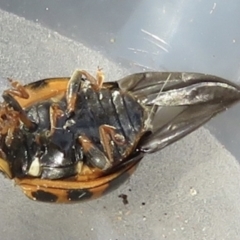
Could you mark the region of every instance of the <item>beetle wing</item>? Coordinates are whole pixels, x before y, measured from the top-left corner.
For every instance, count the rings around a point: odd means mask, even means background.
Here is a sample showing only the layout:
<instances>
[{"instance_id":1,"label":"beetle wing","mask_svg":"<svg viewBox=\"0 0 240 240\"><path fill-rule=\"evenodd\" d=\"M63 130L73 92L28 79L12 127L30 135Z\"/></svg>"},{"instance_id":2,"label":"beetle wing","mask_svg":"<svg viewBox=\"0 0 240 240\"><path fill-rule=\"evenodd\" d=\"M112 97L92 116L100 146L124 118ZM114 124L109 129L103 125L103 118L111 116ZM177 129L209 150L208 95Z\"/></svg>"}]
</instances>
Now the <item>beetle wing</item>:
<instances>
[{"instance_id":1,"label":"beetle wing","mask_svg":"<svg viewBox=\"0 0 240 240\"><path fill-rule=\"evenodd\" d=\"M150 153L155 152L162 149L167 146L179 140L192 132L207 122L213 117L217 114L226 109L222 104L216 104L212 105L200 105L188 107L171 119L166 123L162 126L156 129L148 138L141 142L140 150L144 152Z\"/></svg>"},{"instance_id":2,"label":"beetle wing","mask_svg":"<svg viewBox=\"0 0 240 240\"><path fill-rule=\"evenodd\" d=\"M119 80L118 83L120 88L124 91L130 91L135 97L140 99L145 98L149 104L165 105L169 106L169 102L165 104L162 100L168 95L169 98L169 93L172 93L172 99L173 98L177 99L176 95L178 96L178 102L175 100L172 105L182 105L186 104L182 101L188 94L200 89L203 91L207 88L212 88L211 93L217 95L214 91L218 88L219 92L226 94L226 90L229 89L229 91L237 92L238 95L240 87L222 78L211 75L203 74L199 73L183 72L145 72L143 73L133 74ZM184 94L184 90L186 95L180 97L179 93ZM190 100L188 104L193 104ZM224 92L222 91L224 88ZM196 96L200 96L199 94Z\"/></svg>"},{"instance_id":3,"label":"beetle wing","mask_svg":"<svg viewBox=\"0 0 240 240\"><path fill-rule=\"evenodd\" d=\"M240 100L240 87L222 78L204 74L197 73L165 72L147 72L145 73L133 74L118 81L119 87L125 91L129 91L146 106L150 108L149 121L152 126L152 134L141 142L140 149L144 152L155 152L184 137L208 121L217 114L223 111Z\"/></svg>"}]
</instances>

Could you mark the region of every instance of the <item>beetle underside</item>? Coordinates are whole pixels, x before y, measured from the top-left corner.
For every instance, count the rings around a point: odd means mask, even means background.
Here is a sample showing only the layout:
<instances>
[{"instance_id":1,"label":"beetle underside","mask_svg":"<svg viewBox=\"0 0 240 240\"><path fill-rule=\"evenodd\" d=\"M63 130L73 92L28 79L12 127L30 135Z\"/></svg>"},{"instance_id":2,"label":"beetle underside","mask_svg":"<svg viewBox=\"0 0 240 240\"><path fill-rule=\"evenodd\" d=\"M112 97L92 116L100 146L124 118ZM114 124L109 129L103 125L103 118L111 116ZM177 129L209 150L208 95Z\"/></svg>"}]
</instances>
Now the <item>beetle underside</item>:
<instances>
[{"instance_id":1,"label":"beetle underside","mask_svg":"<svg viewBox=\"0 0 240 240\"><path fill-rule=\"evenodd\" d=\"M83 165L86 164L97 172L99 171L105 174L126 160L136 150L137 143L147 130L144 124L147 116L147 112L142 105L137 102L130 94L121 92L117 85L113 83L103 84L103 77L100 70L96 79L84 71L75 71L73 75L68 82L67 88L64 93L58 93L47 99L44 99L27 107L21 106L15 97L31 100L28 91L23 86L16 82L12 82L13 89L6 90L3 95L7 109L12 114L4 113L9 117L4 121L12 126L6 131L4 127L2 133L3 138L1 147L3 156L9 163L12 173L12 177L23 178L27 176L45 179L64 179L78 174L82 174ZM42 85L36 84L31 86L35 91ZM85 76L84 80L81 75Z\"/></svg>"},{"instance_id":2,"label":"beetle underside","mask_svg":"<svg viewBox=\"0 0 240 240\"><path fill-rule=\"evenodd\" d=\"M61 78L45 79L23 86L17 82L10 80L12 88L3 93L4 101L1 106L0 113L1 149L0 170L4 172L9 178L13 178L21 186L28 197L35 200L54 202L67 202L84 200L97 197L116 188L129 177L138 165L144 154L158 151L182 138L204 124L217 114L230 107L240 99L240 91L238 86L224 79L209 75L195 73L153 72L134 74L114 82L104 83L103 73L99 70L96 79L85 71L76 70L71 78Z\"/></svg>"}]
</instances>

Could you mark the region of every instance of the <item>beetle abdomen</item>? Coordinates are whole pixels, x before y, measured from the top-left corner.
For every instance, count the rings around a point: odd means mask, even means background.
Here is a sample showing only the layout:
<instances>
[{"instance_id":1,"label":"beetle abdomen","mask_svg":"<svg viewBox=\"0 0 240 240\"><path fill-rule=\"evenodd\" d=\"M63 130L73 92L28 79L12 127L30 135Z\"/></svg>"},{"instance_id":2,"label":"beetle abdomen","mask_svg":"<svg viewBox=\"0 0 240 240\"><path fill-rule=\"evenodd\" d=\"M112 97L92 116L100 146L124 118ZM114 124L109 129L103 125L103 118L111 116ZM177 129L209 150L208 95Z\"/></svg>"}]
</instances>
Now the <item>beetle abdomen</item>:
<instances>
[{"instance_id":1,"label":"beetle abdomen","mask_svg":"<svg viewBox=\"0 0 240 240\"><path fill-rule=\"evenodd\" d=\"M73 118L75 124L70 127L71 131L76 133L76 135L85 135L94 142L101 151L104 151L103 147L100 141L99 131L99 127L103 125L108 125L113 127L116 129L116 133L122 135L125 140L123 145L114 144L113 153L113 159L121 161L132 149L136 144L136 142L142 134L143 130L145 113L143 108L129 93L123 93L118 89L114 89L104 88L99 91L94 91L91 87L86 90L79 93L77 101L75 115Z\"/></svg>"}]
</instances>

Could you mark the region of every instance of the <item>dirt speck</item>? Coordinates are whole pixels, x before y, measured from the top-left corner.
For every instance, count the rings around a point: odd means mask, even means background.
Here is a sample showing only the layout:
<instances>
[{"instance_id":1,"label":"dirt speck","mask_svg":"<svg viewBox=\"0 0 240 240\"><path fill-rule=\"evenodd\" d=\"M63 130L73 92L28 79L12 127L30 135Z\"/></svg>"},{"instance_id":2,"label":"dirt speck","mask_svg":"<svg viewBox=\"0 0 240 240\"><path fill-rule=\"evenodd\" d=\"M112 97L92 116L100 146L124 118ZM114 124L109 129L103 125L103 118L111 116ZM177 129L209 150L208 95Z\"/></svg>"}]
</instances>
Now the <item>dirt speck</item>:
<instances>
[{"instance_id":1,"label":"dirt speck","mask_svg":"<svg viewBox=\"0 0 240 240\"><path fill-rule=\"evenodd\" d=\"M121 194L117 197L122 198L123 204L126 205L129 203L127 198L129 197L125 194Z\"/></svg>"}]
</instances>

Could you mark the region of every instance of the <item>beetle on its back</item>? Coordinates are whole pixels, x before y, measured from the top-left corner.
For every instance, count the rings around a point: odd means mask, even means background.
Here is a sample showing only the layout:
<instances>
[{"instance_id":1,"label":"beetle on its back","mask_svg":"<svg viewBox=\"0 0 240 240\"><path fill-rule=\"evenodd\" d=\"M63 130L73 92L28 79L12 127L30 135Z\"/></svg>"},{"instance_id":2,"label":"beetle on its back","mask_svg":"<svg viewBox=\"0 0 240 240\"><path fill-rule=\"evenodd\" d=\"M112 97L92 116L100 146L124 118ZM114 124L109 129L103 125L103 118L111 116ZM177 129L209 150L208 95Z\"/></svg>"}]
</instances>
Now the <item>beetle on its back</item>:
<instances>
[{"instance_id":1,"label":"beetle on its back","mask_svg":"<svg viewBox=\"0 0 240 240\"><path fill-rule=\"evenodd\" d=\"M19 184L27 196L35 200L51 202L64 202L79 201L97 197L116 188L129 177L135 169L145 153L157 151L181 138L196 129L217 114L240 99L239 87L225 80L208 75L192 73L143 73L131 75L116 82L104 83L102 71L98 70L97 79L85 71L76 70L70 78L55 78L42 80L23 86L17 82L11 80L12 88L3 93L4 101L0 110L0 128L1 134L0 145L1 149L0 170ZM161 108L172 106L182 108L180 112L167 121L162 121Z\"/></svg>"},{"instance_id":2,"label":"beetle on its back","mask_svg":"<svg viewBox=\"0 0 240 240\"><path fill-rule=\"evenodd\" d=\"M40 101L25 109L25 119L31 124L25 123L17 130L17 134L20 138L13 138L13 140L6 150L3 144L2 150L8 152L8 148L12 150L7 154L12 160L16 155L19 160L13 161L14 177L22 177L26 176L39 177L43 179L55 179L66 178L80 173L83 163L86 163L93 167L106 171L127 157L145 130L143 129L144 125L145 113L143 107L131 96L127 93L122 93L114 84L102 85L93 79L91 84L82 78L82 72L76 71L70 80L65 94L57 94L48 99ZM15 111L21 111L16 102L12 99L12 106ZM5 100L10 98L9 92L5 92L4 96ZM38 87L34 84L31 86L34 91L38 91ZM17 147L23 141L22 148ZM89 79L94 78L85 73ZM99 79L102 78L99 72ZM135 112L130 110L135 108Z\"/></svg>"}]
</instances>

